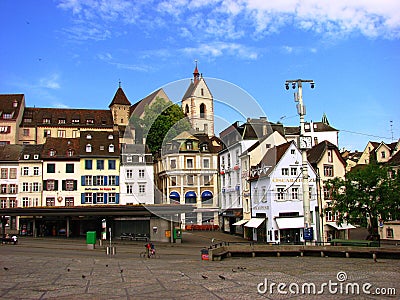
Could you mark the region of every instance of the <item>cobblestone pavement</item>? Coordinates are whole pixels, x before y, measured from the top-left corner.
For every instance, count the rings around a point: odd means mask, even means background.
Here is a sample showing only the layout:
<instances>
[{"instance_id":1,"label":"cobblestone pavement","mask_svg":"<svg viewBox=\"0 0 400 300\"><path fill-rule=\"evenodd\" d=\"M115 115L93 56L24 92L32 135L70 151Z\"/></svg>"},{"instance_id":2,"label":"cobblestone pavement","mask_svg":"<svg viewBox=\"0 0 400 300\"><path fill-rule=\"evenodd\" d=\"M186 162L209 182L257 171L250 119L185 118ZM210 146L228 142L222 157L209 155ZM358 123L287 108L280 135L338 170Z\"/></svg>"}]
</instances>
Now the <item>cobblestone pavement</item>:
<instances>
[{"instance_id":1,"label":"cobblestone pavement","mask_svg":"<svg viewBox=\"0 0 400 300\"><path fill-rule=\"evenodd\" d=\"M48 239L22 238L19 245L0 245L0 299L192 299L387 299L399 299L400 289L400 260L379 260L375 263L370 259L318 257L277 257L231 258L220 261L201 261L200 250L210 244L212 238L216 241L244 241L237 237L214 232L201 232L197 233L184 233L182 244L155 244L160 259L141 259L138 254L144 250L144 242L116 242L112 245L117 250L114 256L107 256L104 247L96 246L95 250L88 250L84 240ZM396 295L392 296L373 295L379 291L391 293L396 289ZM315 294L323 288L323 295ZM370 294L363 292L363 286ZM356 291L360 288L359 295L352 291ZM279 293L278 287L285 293ZM316 290L313 294L313 284Z\"/></svg>"}]
</instances>

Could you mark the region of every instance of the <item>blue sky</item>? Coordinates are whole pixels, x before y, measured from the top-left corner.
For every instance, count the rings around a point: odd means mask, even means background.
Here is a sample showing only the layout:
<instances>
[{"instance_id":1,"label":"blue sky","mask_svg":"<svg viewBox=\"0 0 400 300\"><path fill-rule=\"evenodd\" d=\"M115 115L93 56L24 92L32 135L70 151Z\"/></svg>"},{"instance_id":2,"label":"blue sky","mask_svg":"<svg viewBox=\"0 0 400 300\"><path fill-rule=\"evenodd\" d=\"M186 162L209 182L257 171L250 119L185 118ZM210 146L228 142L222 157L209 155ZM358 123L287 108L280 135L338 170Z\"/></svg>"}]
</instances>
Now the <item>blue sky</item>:
<instances>
[{"instance_id":1,"label":"blue sky","mask_svg":"<svg viewBox=\"0 0 400 300\"><path fill-rule=\"evenodd\" d=\"M278 1L256 0L232 0L228 1L208 0L147 1L85 0L38 1L2 0L0 4L0 94L24 93L28 106L44 107L107 108L117 90L119 79L129 100L134 103L158 88L192 76L194 61L198 60L199 71L207 78L214 78L230 83L233 89L220 98L234 97L244 90L248 94L236 102L238 110L248 111L249 106L256 107L248 117L258 117L262 112L273 122L280 120L286 125L299 125L292 90L286 91L283 83L288 79L312 79L317 83L314 90L305 85L303 95L307 111L306 120L320 121L325 111L332 126L340 130L338 146L354 150L363 150L369 140L391 142L400 138L400 113L397 88L400 66L400 4L399 0L363 1L343 1L292 0ZM235 121L236 115L226 113L223 107L216 107L216 116L225 118L228 123Z\"/></svg>"}]
</instances>

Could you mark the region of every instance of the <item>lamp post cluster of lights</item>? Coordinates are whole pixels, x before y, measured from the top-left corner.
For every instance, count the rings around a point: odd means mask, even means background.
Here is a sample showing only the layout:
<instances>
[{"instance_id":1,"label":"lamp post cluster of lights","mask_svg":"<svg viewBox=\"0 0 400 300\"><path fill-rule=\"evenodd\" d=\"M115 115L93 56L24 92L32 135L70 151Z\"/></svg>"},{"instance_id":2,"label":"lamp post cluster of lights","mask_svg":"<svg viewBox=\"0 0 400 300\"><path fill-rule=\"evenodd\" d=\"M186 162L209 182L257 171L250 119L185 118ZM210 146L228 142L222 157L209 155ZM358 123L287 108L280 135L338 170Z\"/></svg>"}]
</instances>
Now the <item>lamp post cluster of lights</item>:
<instances>
[{"instance_id":1,"label":"lamp post cluster of lights","mask_svg":"<svg viewBox=\"0 0 400 300\"><path fill-rule=\"evenodd\" d=\"M310 87L313 89L315 86L314 80L306 80L298 79L296 80L286 80L285 85L286 90L289 90L289 85L291 85L292 89L296 89L297 85L297 92L294 93L294 101L297 102L297 111L300 117L300 134L298 144L302 154L302 181L303 199L304 221L304 230L303 234L304 240L309 241L313 240L313 231L311 225L310 198L308 178L308 170L307 149L310 149L312 145L312 141L311 136L305 136L305 125L304 117L306 113L305 107L303 103L302 94L302 83L310 83Z\"/></svg>"}]
</instances>

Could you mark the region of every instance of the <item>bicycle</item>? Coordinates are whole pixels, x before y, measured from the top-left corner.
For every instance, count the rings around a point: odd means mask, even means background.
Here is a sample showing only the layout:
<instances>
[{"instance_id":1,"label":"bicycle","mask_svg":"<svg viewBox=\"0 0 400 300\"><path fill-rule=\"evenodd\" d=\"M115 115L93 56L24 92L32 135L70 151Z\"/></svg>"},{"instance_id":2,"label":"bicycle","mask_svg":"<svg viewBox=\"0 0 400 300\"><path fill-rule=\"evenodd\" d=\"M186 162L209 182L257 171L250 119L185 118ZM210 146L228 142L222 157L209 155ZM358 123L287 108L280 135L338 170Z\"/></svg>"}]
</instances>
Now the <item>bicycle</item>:
<instances>
[{"instance_id":1,"label":"bicycle","mask_svg":"<svg viewBox=\"0 0 400 300\"><path fill-rule=\"evenodd\" d=\"M155 249L150 249L149 253L147 255L147 251L140 252L139 256L141 257L139 258L160 258L159 254L157 253Z\"/></svg>"}]
</instances>

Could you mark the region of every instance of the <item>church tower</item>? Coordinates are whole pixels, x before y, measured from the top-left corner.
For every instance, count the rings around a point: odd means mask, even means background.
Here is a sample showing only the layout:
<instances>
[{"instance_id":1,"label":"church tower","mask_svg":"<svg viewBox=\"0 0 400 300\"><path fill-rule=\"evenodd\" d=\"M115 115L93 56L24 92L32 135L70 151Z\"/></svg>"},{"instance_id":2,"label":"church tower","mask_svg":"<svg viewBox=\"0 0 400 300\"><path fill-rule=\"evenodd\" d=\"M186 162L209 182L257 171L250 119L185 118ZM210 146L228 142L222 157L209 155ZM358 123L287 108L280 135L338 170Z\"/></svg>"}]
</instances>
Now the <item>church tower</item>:
<instances>
[{"instance_id":1,"label":"church tower","mask_svg":"<svg viewBox=\"0 0 400 300\"><path fill-rule=\"evenodd\" d=\"M193 129L197 132L206 134L210 137L214 136L214 114L213 97L201 73L199 73L196 60L196 65L193 74L193 78L185 94L182 99L182 109L189 121Z\"/></svg>"}]
</instances>

